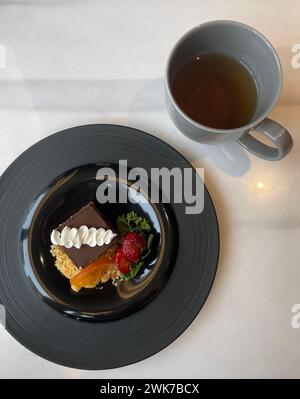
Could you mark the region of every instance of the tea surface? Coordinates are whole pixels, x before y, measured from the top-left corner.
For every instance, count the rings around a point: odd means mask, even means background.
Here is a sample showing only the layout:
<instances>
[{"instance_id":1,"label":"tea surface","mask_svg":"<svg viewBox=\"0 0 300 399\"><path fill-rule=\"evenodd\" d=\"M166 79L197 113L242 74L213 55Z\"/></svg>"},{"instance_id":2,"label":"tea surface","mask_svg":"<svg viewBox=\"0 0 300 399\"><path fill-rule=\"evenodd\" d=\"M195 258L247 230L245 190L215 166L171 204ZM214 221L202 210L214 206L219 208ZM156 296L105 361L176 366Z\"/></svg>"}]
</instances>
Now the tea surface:
<instances>
[{"instance_id":1,"label":"tea surface","mask_svg":"<svg viewBox=\"0 0 300 399\"><path fill-rule=\"evenodd\" d=\"M247 124L251 119L255 112L257 101L257 88L256 83L252 75L244 65L236 60L224 55L218 54L202 54L190 60L181 67L175 76L172 86L172 91L177 103L184 112L195 121L209 127L220 129L228 129L237 128Z\"/></svg>"}]
</instances>

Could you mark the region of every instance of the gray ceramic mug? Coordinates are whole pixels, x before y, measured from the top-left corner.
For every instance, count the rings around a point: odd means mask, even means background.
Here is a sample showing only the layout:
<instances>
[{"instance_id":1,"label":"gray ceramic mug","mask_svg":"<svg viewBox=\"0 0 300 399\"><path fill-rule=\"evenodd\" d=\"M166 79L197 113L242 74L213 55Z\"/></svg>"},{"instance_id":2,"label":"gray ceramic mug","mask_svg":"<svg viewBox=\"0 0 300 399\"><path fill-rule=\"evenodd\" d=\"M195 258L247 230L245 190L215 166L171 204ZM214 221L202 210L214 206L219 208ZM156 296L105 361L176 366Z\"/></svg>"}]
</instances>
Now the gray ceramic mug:
<instances>
[{"instance_id":1,"label":"gray ceramic mug","mask_svg":"<svg viewBox=\"0 0 300 399\"><path fill-rule=\"evenodd\" d=\"M195 27L184 35L176 44L172 51L167 64L166 81L166 100L168 110L173 121L180 131L190 138L201 143L214 144L219 144L227 140L236 141L252 153L264 159L273 160L280 160L289 153L293 145L292 137L286 129L276 122L266 117L275 105L280 95L282 80L282 74L280 62L277 53L267 39L253 28L238 22L222 20L208 22ZM255 114L248 124L239 128L229 129L217 129L208 127L197 122L184 113L177 103L172 92L172 82L178 70L187 61L202 53L215 53L224 54L241 62L250 70L257 84L258 92L258 99ZM255 131L262 132L275 146L269 146L254 138L250 133Z\"/></svg>"}]
</instances>

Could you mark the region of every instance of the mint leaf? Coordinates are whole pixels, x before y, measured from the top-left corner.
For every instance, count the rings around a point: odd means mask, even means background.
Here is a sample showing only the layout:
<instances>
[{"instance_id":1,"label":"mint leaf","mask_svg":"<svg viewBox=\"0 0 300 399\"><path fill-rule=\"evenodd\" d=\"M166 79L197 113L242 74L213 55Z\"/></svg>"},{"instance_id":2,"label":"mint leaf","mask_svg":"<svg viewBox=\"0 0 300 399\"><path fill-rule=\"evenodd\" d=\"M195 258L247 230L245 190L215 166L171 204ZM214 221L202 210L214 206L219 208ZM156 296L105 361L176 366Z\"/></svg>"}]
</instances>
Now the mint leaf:
<instances>
[{"instance_id":1,"label":"mint leaf","mask_svg":"<svg viewBox=\"0 0 300 399\"><path fill-rule=\"evenodd\" d=\"M150 225L146 219L142 217L137 215L136 213L132 211L117 218L117 224L119 232L123 235L124 235L129 232L133 232L142 233L148 232L152 229Z\"/></svg>"},{"instance_id":2,"label":"mint leaf","mask_svg":"<svg viewBox=\"0 0 300 399\"><path fill-rule=\"evenodd\" d=\"M117 217L117 226L120 234L124 236L130 232L135 232L144 236L147 240L147 247L143 252L140 260L132 264L128 273L122 275L121 279L129 280L137 276L139 272L144 265L144 262L149 255L151 251L151 247L153 239L153 234L149 233L151 230L151 226L146 218L140 216L135 212L133 211Z\"/></svg>"},{"instance_id":3,"label":"mint leaf","mask_svg":"<svg viewBox=\"0 0 300 399\"><path fill-rule=\"evenodd\" d=\"M132 264L129 272L128 273L123 275L126 280L129 280L137 276L137 275L141 269L144 265L144 262L140 261Z\"/></svg>"},{"instance_id":4,"label":"mint leaf","mask_svg":"<svg viewBox=\"0 0 300 399\"><path fill-rule=\"evenodd\" d=\"M121 235L125 235L127 232L131 231L130 228L130 226L127 221L125 215L124 215L117 217L117 226L119 231Z\"/></svg>"},{"instance_id":5,"label":"mint leaf","mask_svg":"<svg viewBox=\"0 0 300 399\"><path fill-rule=\"evenodd\" d=\"M152 244L153 238L154 238L153 234L150 234L147 241L147 248L150 248Z\"/></svg>"}]
</instances>

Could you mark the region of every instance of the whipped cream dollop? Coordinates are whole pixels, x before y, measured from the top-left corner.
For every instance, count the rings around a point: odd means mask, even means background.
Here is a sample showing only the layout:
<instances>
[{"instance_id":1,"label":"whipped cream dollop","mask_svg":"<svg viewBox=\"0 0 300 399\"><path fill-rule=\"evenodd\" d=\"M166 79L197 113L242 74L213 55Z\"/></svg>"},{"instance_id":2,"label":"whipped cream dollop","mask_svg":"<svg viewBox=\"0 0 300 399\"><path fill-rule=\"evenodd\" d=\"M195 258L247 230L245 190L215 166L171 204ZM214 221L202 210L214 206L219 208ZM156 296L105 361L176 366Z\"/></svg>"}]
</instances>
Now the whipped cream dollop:
<instances>
[{"instance_id":1,"label":"whipped cream dollop","mask_svg":"<svg viewBox=\"0 0 300 399\"><path fill-rule=\"evenodd\" d=\"M87 245L91 247L99 246L103 246L105 244L110 244L113 239L118 235L111 231L113 230L101 228L97 229L93 227L89 228L83 224L79 229L71 228L67 226L60 232L57 230L53 230L51 234L51 240L52 244L62 246L68 249L74 247L80 249L82 245Z\"/></svg>"}]
</instances>

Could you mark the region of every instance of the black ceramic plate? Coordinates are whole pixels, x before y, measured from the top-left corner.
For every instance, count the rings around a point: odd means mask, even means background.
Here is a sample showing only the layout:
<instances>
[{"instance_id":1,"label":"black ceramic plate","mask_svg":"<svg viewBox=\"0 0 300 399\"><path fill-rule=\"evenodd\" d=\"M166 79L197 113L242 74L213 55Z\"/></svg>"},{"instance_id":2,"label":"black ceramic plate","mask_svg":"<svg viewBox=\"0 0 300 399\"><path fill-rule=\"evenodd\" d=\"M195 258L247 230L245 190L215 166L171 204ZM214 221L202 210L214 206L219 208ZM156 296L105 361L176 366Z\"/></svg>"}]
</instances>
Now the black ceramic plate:
<instances>
[{"instance_id":1,"label":"black ceramic plate","mask_svg":"<svg viewBox=\"0 0 300 399\"><path fill-rule=\"evenodd\" d=\"M129 168L142 167L148 171L152 168L190 168L190 164L170 146L154 137L131 128L111 125L88 125L69 129L46 138L23 153L3 174L0 180L0 297L7 311L6 327L10 334L30 350L49 360L66 366L84 369L105 369L123 366L139 361L154 354L176 339L189 325L203 306L212 285L217 266L219 251L219 238L217 220L212 202L206 188L203 213L195 215L187 215L185 211L186 204L153 204L149 201L136 204L108 204L98 205L112 224L118 214L132 210L144 215L152 222L155 239L155 247L144 270L132 281L115 288L110 283L104 284L101 290L84 290L77 294L71 292L68 282L55 269L49 251L49 235L51 230L90 200L95 200L95 192L99 183L95 178L98 167L109 166L115 169L120 159L127 159ZM118 177L114 184L131 194L130 184ZM194 171L194 179L200 179Z\"/></svg>"}]
</instances>

